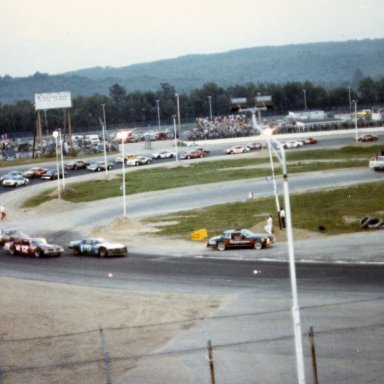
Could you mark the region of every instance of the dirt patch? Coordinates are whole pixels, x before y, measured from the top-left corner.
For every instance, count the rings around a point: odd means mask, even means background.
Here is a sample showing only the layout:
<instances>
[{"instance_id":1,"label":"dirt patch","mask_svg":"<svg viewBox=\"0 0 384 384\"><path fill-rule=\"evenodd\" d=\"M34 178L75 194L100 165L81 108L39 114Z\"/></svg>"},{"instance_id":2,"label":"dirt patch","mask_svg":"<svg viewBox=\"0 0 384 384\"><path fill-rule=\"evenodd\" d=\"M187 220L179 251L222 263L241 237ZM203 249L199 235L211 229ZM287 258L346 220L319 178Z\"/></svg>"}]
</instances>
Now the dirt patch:
<instances>
[{"instance_id":1,"label":"dirt patch","mask_svg":"<svg viewBox=\"0 0 384 384\"><path fill-rule=\"evenodd\" d=\"M103 361L103 349L100 337L100 326L103 330L103 336L113 363L111 371L112 382L118 382L126 372L135 367L142 357L148 356L181 332L196 325L199 317L212 315L218 308L229 300L227 297L218 295L147 292L100 288L23 280L5 277L0 277L0 282L4 291L13 294L1 295L0 304L2 309L0 314L1 330L0 358L3 382L8 384L39 383L96 383L105 382L105 367ZM124 356L128 358L120 360L116 358Z\"/></svg>"}]
</instances>

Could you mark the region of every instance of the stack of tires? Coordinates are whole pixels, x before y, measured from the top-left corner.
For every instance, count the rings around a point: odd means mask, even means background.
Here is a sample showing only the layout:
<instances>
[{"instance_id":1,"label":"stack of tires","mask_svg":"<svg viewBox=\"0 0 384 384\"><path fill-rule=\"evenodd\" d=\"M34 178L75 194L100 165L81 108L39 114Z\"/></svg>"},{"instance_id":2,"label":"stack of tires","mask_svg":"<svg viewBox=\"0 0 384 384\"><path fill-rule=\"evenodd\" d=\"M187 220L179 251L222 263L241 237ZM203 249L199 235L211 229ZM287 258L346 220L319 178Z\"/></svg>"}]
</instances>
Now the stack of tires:
<instances>
[{"instance_id":1,"label":"stack of tires","mask_svg":"<svg viewBox=\"0 0 384 384\"><path fill-rule=\"evenodd\" d=\"M379 228L380 229L384 228L384 224L381 219L372 217L370 216L365 216L360 220L360 224L361 228L368 229L375 229Z\"/></svg>"}]
</instances>

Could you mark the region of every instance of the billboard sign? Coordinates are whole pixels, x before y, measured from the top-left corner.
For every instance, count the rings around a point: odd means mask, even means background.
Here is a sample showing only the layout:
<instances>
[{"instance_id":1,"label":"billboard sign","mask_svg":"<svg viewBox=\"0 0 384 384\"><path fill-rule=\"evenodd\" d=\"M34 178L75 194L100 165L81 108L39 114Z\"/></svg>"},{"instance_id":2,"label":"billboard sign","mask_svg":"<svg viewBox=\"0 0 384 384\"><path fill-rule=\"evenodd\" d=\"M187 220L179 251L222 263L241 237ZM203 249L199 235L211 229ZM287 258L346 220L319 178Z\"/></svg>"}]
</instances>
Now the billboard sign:
<instances>
[{"instance_id":1,"label":"billboard sign","mask_svg":"<svg viewBox=\"0 0 384 384\"><path fill-rule=\"evenodd\" d=\"M70 92L56 92L52 93L47 93L35 94L35 110L61 109L66 108L71 108L72 106L71 96Z\"/></svg>"}]
</instances>

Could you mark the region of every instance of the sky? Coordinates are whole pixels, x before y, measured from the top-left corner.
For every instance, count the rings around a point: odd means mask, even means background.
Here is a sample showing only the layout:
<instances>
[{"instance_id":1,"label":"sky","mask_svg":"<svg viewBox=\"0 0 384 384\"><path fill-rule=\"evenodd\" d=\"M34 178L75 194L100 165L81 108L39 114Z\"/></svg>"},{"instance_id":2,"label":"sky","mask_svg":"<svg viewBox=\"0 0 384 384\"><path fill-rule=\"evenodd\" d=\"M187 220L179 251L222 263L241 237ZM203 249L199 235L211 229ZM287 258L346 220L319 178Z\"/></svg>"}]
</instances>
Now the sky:
<instances>
[{"instance_id":1,"label":"sky","mask_svg":"<svg viewBox=\"0 0 384 384\"><path fill-rule=\"evenodd\" d=\"M223 52L244 48L320 42L384 38L384 0L378 0L210 0L0 0L0 76L25 77L37 72L53 74L93 67L121 67L134 64L174 58L190 54L205 54Z\"/></svg>"}]
</instances>

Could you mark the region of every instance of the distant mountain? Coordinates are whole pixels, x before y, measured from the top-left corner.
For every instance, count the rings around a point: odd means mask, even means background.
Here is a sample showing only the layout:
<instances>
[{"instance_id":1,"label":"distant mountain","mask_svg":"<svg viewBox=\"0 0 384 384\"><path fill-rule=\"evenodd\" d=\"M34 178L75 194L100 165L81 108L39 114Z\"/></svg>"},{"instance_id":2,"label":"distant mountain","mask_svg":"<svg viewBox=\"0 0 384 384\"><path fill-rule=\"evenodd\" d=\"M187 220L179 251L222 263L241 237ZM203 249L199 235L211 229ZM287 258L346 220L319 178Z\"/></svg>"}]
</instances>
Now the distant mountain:
<instances>
[{"instance_id":1,"label":"distant mountain","mask_svg":"<svg viewBox=\"0 0 384 384\"><path fill-rule=\"evenodd\" d=\"M213 54L199 54L182 56L177 58L132 65L118 68L108 67L97 67L69 72L58 75L50 75L38 73L32 76L23 78L13 78L9 76L0 77L0 102L5 104L24 99L33 101L35 93L66 91L71 91L73 97L80 96L88 96L98 93L108 95L110 86L116 83L126 88L127 92L140 91L158 91L161 83L169 83L179 92L188 92L207 83L212 82L224 88L234 85L243 85L247 83L280 83L310 81L314 84L329 85L352 84L355 74L359 72L374 79L384 77L384 39L369 39L338 42L330 42L248 48Z\"/></svg>"}]
</instances>

